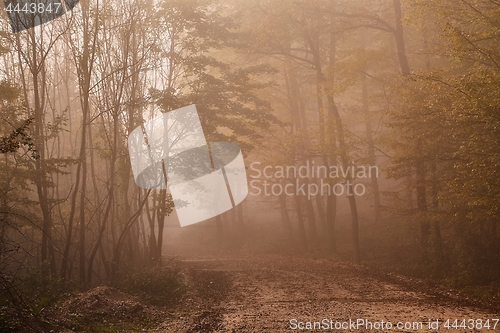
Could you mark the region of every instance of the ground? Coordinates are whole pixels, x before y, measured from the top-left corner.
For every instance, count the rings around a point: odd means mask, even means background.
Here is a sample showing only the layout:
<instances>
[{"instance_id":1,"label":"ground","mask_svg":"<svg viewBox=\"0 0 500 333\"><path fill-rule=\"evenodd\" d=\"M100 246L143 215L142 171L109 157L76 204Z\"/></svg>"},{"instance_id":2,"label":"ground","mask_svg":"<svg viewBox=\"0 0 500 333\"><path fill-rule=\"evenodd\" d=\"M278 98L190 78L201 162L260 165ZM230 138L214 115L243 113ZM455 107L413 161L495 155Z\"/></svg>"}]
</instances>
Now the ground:
<instances>
[{"instance_id":1,"label":"ground","mask_svg":"<svg viewBox=\"0 0 500 333\"><path fill-rule=\"evenodd\" d=\"M493 320L500 317L498 309L494 305L472 300L451 290L443 290L427 282L397 275L384 273L368 267L324 259L315 259L281 255L242 255L192 256L180 259L189 289L179 305L167 310L145 305L137 298L108 287L98 287L67 301L61 310L67 313L59 323L69 328L65 332L149 332L168 333L227 332L321 332L325 331L346 332L459 332L474 331L466 327L474 327L478 331L500 331L500 324ZM76 317L95 321L82 326L71 327L71 321L75 322ZM362 321L365 326L354 326ZM113 327L105 323L114 322ZM404 327L398 329L398 323Z\"/></svg>"},{"instance_id":2,"label":"ground","mask_svg":"<svg viewBox=\"0 0 500 333\"><path fill-rule=\"evenodd\" d=\"M460 332L472 330L460 328L460 323L479 328L479 322L472 322L467 319L481 319L486 324L487 319L493 332L494 318L499 318L499 311L484 304L480 305L452 291L442 290L425 282L395 275L379 273L370 268L322 259L313 259L276 255L252 255L247 256L203 257L192 259L185 259L184 263L189 266L194 287L183 301L182 307L149 332L293 332L319 321L324 324L315 331L357 331L351 326L335 329L335 321L339 326L344 322L361 320L372 321L373 329L367 330L360 326L358 332L387 332L387 320L395 326L399 322L407 325L407 329L397 329L393 327L391 331L408 332L432 332L438 319L439 332ZM451 319L449 329L444 327L447 319ZM453 328L454 319L459 319L458 326ZM500 322L495 329L500 332ZM380 327L382 320L386 325ZM434 325L429 328L429 321Z\"/></svg>"}]
</instances>

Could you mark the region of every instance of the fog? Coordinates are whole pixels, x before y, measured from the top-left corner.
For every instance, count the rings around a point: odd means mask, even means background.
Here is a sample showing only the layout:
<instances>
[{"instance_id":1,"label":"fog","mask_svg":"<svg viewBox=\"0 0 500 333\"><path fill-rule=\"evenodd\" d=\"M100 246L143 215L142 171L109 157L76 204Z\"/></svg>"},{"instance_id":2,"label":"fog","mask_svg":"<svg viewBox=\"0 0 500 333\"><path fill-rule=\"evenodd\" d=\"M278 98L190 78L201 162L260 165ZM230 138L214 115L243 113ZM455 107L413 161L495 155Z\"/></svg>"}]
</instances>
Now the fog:
<instances>
[{"instance_id":1,"label":"fog","mask_svg":"<svg viewBox=\"0 0 500 333\"><path fill-rule=\"evenodd\" d=\"M35 13L21 2L7 0L0 23L0 332L129 332L153 330L167 332L346 330L324 319L357 320L374 301L386 304L372 310L370 320L402 320L392 299L399 299L422 327L403 324L399 329L421 330L480 329L499 313L500 249L498 225L500 217L500 98L499 4L491 0L245 0L151 0L58 2L54 0L38 2ZM369 327L363 320L364 330L392 330L382 326ZM440 317L432 306L441 307L448 317ZM420 311L413 305L419 299L423 299Z\"/></svg>"}]
</instances>

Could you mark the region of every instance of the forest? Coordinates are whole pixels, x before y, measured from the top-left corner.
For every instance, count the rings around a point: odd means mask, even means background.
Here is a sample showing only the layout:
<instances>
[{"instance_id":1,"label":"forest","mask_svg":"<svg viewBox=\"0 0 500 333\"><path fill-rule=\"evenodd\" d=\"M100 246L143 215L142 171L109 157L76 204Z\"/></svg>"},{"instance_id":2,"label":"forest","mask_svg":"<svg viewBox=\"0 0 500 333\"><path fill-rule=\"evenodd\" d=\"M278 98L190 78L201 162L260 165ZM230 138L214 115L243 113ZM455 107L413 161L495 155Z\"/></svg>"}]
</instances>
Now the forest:
<instances>
[{"instance_id":1,"label":"forest","mask_svg":"<svg viewBox=\"0 0 500 333\"><path fill-rule=\"evenodd\" d=\"M500 4L495 0L83 0L58 18L15 33L5 12L0 22L0 332L282 332L296 330L286 309L265 308L266 294L298 306L295 315L313 322L328 316L347 320L346 313L316 314L299 301L320 293L318 284L331 284L331 298L346 290L346 299L356 299L359 286L370 297L388 298L390 286L425 294L424 308L430 312L435 304L452 309L467 307L485 321L500 308ZM157 116L194 104L207 142L228 142L240 146L245 165L248 191L245 200L223 214L189 226L179 226L178 205L168 186L141 188L134 175L129 134ZM374 311L374 320L397 314L387 306ZM313 290L289 301L289 291ZM266 313L267 322L254 313ZM345 301L330 299L331 306ZM426 318L439 318L431 311Z\"/></svg>"}]
</instances>

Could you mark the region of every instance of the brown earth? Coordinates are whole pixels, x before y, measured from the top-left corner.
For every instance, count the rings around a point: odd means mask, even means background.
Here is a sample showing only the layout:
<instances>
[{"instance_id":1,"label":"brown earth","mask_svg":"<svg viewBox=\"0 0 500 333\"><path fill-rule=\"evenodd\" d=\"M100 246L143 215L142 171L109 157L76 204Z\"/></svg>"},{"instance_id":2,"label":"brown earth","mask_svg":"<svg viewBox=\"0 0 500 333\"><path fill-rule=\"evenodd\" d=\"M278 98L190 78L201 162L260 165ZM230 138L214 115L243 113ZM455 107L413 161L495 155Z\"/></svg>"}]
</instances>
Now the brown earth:
<instances>
[{"instance_id":1,"label":"brown earth","mask_svg":"<svg viewBox=\"0 0 500 333\"><path fill-rule=\"evenodd\" d=\"M376 271L370 268L322 259L310 259L276 255L253 255L249 256L202 257L182 260L188 269L191 289L177 310L166 315L160 325L145 331L150 332L192 333L197 332L293 332L297 331L376 332L468 332L473 330L459 327L463 319L480 319L484 322L489 319L490 329L481 328L475 331L500 331L500 322L493 330L494 318L500 317L498 308L491 304L475 302L451 290L443 290L422 281ZM335 329L335 321L342 323L350 319L354 321L360 319L369 320L373 324L390 321L394 328L388 329L387 324L381 329L359 327L355 329L351 326ZM321 321L327 319L327 325L314 330L301 330L294 324ZM399 322L416 322L415 327L398 329L394 326ZM439 330L428 326L429 320L433 322L439 321ZM447 319L451 319L449 330L444 327ZM460 319L456 328L451 327L455 319ZM465 325L473 325L468 320ZM421 330L418 323L423 323Z\"/></svg>"}]
</instances>

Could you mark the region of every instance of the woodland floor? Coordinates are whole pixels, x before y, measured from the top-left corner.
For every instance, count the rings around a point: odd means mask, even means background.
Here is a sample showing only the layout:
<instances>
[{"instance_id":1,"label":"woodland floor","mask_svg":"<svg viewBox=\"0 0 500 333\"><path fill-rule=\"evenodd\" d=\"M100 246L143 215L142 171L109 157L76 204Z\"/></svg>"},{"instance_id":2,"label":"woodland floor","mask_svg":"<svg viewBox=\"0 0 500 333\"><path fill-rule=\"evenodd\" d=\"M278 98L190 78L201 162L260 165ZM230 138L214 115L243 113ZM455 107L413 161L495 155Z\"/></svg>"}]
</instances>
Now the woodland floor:
<instances>
[{"instance_id":1,"label":"woodland floor","mask_svg":"<svg viewBox=\"0 0 500 333\"><path fill-rule=\"evenodd\" d=\"M390 321L394 325L398 322L424 322L423 329L391 330L402 332L427 332L436 331L427 327L428 320L439 321L440 331L462 332L471 330L443 328L447 319L485 319L499 318L499 309L485 304L478 304L452 291L442 290L419 280L376 272L369 268L321 259L317 260L274 255L203 257L183 261L189 266L194 287L183 302L182 308L149 332L285 332L302 331L289 324L293 318L303 322L327 319L335 321L366 319L373 322ZM389 330L367 330L360 327L359 332L386 332ZM495 329L500 332L500 322Z\"/></svg>"},{"instance_id":2,"label":"woodland floor","mask_svg":"<svg viewBox=\"0 0 500 333\"><path fill-rule=\"evenodd\" d=\"M371 268L323 259L300 258L280 255L254 255L192 256L180 259L189 290L179 305L167 311L144 305L139 300L111 288L99 287L77 296L64 307L77 315L90 310L102 315L101 322L111 315L120 317L120 311L124 311L121 318L138 319L149 323L148 325L118 326L113 329L103 326L90 326L86 331L105 332L161 332L184 333L209 332L234 332L357 331L352 329L328 330L298 330L289 324L292 319L303 322L311 322L324 320L343 321L365 319L373 322L390 321L394 325L398 322L423 322L423 329L389 330L359 328L358 332L468 332L472 329L446 329L444 325L447 319L491 319L500 317L498 308L491 304L477 302L450 290L443 290L426 282L397 275L381 273ZM434 321L439 320L439 330L429 329L427 325L429 320ZM496 328L488 331L500 331L500 322ZM147 316L154 318L152 325Z\"/></svg>"}]
</instances>

